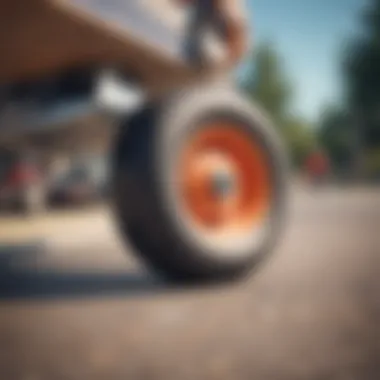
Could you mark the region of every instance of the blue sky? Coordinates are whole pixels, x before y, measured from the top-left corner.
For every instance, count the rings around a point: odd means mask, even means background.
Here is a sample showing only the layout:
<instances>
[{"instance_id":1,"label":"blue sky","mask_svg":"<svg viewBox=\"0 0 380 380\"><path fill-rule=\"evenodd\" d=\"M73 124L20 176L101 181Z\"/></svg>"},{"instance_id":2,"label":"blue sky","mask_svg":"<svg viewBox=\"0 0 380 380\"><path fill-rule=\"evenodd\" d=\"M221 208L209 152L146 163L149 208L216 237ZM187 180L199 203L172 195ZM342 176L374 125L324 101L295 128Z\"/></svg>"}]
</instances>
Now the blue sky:
<instances>
[{"instance_id":1,"label":"blue sky","mask_svg":"<svg viewBox=\"0 0 380 380\"><path fill-rule=\"evenodd\" d=\"M345 39L356 31L358 12L366 0L247 0L250 18L253 27L254 39L258 42L268 38L275 43L284 61L286 70L295 87L294 109L309 119L314 120L318 117L320 109L326 104L339 98L340 85L337 67L339 60L339 55L343 48Z\"/></svg>"}]
</instances>

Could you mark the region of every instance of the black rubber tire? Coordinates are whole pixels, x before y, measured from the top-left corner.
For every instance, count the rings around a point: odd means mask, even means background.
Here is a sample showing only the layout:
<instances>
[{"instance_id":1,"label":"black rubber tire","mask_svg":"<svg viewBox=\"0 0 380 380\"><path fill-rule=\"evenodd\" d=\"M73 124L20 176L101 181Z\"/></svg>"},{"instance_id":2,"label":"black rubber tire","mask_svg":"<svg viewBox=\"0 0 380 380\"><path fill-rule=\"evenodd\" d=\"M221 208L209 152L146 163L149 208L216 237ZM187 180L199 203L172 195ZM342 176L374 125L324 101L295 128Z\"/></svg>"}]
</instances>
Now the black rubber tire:
<instances>
[{"instance_id":1,"label":"black rubber tire","mask_svg":"<svg viewBox=\"0 0 380 380\"><path fill-rule=\"evenodd\" d=\"M288 169L287 157L273 127L263 114L231 87L221 84L208 84L201 88L184 90L159 104L151 104L138 111L122 125L116 140L113 158L113 176L114 206L117 223L123 236L138 252L147 264L170 280L191 282L230 279L242 276L255 267L272 251L282 232L286 206ZM227 118L239 123L255 140L259 140L266 153L274 186L273 203L269 219L269 231L260 246L253 248L243 256L219 257L217 252L211 252L212 248L204 246L190 235L169 195L173 183L168 177L177 159L178 150L187 137L201 122L213 118Z\"/></svg>"}]
</instances>

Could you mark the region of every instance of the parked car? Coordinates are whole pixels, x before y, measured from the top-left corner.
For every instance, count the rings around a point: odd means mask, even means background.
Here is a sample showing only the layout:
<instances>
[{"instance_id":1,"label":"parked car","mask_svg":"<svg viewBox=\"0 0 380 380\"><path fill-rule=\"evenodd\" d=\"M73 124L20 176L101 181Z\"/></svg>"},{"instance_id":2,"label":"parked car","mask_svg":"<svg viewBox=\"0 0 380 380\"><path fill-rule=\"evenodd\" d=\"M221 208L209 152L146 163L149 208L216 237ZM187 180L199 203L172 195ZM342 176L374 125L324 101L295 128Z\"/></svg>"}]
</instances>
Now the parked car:
<instances>
[{"instance_id":1,"label":"parked car","mask_svg":"<svg viewBox=\"0 0 380 380\"><path fill-rule=\"evenodd\" d=\"M42 210L45 205L45 196L44 175L41 168L33 157L19 152L15 152L1 148L0 153L0 206L7 209L23 211L29 213L34 213Z\"/></svg>"},{"instance_id":2,"label":"parked car","mask_svg":"<svg viewBox=\"0 0 380 380\"><path fill-rule=\"evenodd\" d=\"M88 164L82 164L71 168L54 179L49 187L48 200L49 198L49 204L57 206L58 205L79 205L86 204L98 201L102 199L104 195L104 189L106 188L105 177L101 175L95 170L94 165Z\"/></svg>"}]
</instances>

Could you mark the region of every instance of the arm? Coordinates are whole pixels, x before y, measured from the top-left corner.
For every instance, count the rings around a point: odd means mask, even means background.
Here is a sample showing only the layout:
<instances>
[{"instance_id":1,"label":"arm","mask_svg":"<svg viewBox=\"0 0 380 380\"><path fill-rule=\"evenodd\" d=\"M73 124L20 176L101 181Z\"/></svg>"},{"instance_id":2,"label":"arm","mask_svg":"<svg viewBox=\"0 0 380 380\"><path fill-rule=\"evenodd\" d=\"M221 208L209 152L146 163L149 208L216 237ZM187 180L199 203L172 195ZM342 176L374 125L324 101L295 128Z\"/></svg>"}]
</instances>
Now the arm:
<instances>
[{"instance_id":1,"label":"arm","mask_svg":"<svg viewBox=\"0 0 380 380\"><path fill-rule=\"evenodd\" d=\"M233 68L242 58L245 54L248 48L248 30L242 5L243 0L176 0L182 3L190 3L193 7L194 12L189 27L189 45L190 59L198 62L202 62L202 39L205 31L210 28L218 34L227 47L227 62L222 63L225 68Z\"/></svg>"},{"instance_id":2,"label":"arm","mask_svg":"<svg viewBox=\"0 0 380 380\"><path fill-rule=\"evenodd\" d=\"M249 33L244 13L244 9L241 7L242 3L242 0L213 0L214 4L215 13L219 26L217 29L227 46L227 52L228 56L226 65L231 68L238 64L247 52L249 44L249 39L248 37Z\"/></svg>"}]
</instances>

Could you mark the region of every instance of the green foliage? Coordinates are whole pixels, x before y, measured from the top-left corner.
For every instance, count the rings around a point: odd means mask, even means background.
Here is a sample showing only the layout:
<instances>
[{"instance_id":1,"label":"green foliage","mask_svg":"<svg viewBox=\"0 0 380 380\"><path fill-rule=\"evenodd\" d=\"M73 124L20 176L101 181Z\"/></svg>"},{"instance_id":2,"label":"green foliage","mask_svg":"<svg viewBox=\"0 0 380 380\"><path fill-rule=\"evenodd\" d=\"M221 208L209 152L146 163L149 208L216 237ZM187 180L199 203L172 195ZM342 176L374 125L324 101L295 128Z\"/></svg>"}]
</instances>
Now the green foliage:
<instances>
[{"instance_id":1,"label":"green foliage","mask_svg":"<svg viewBox=\"0 0 380 380\"><path fill-rule=\"evenodd\" d=\"M298 118L294 117L288 119L282 129L282 132L284 139L287 144L290 151L292 161L295 166L298 167L302 166L305 161L306 157L317 147L317 142L316 137L314 132L310 126L307 122Z\"/></svg>"},{"instance_id":2,"label":"green foliage","mask_svg":"<svg viewBox=\"0 0 380 380\"><path fill-rule=\"evenodd\" d=\"M258 46L255 50L255 54L250 61L248 69L243 81L242 87L251 99L258 102L263 107L273 120L284 140L287 146L293 162L295 166L301 166L308 153L316 146L315 136L311 128L306 121L291 115L290 108L292 97L292 89L284 71L284 64L272 43L266 43Z\"/></svg>"},{"instance_id":3,"label":"green foliage","mask_svg":"<svg viewBox=\"0 0 380 380\"><path fill-rule=\"evenodd\" d=\"M380 119L378 111L380 107L380 0L369 0L369 5L365 8L361 18L361 23L362 29L360 35L353 39L349 45L343 58L343 69L347 92L347 108L355 112L360 112L361 118L360 126L364 131L364 138L366 143L370 148L375 147L380 145Z\"/></svg>"},{"instance_id":4,"label":"green foliage","mask_svg":"<svg viewBox=\"0 0 380 380\"><path fill-rule=\"evenodd\" d=\"M342 107L331 107L323 113L318 130L319 140L328 152L334 166L338 170L350 168L351 175L355 172L361 176L366 174L372 176L378 169L378 159L377 152L380 146L380 15L380 0L368 0L367 5L363 10L360 16L360 30L354 38L349 42L342 58L342 71L346 96L342 101ZM362 165L363 157L366 162ZM360 172L356 172L358 167Z\"/></svg>"},{"instance_id":5,"label":"green foliage","mask_svg":"<svg viewBox=\"0 0 380 380\"><path fill-rule=\"evenodd\" d=\"M291 87L285 76L283 69L284 65L275 48L271 43L268 43L257 46L255 53L251 60L247 75L244 79L244 88L251 98L258 101L266 110L271 116L277 124L283 122L286 117L291 99Z\"/></svg>"},{"instance_id":6,"label":"green foliage","mask_svg":"<svg viewBox=\"0 0 380 380\"><path fill-rule=\"evenodd\" d=\"M366 156L366 160L365 164L366 172L368 178L373 180L380 181L380 148L378 148L369 151Z\"/></svg>"},{"instance_id":7,"label":"green foliage","mask_svg":"<svg viewBox=\"0 0 380 380\"><path fill-rule=\"evenodd\" d=\"M322 116L318 132L319 143L322 145L327 152L334 166L338 168L347 166L350 162L354 136L353 135L354 131L350 124L350 120L346 113L342 109L336 107L332 107L326 109Z\"/></svg>"}]
</instances>

